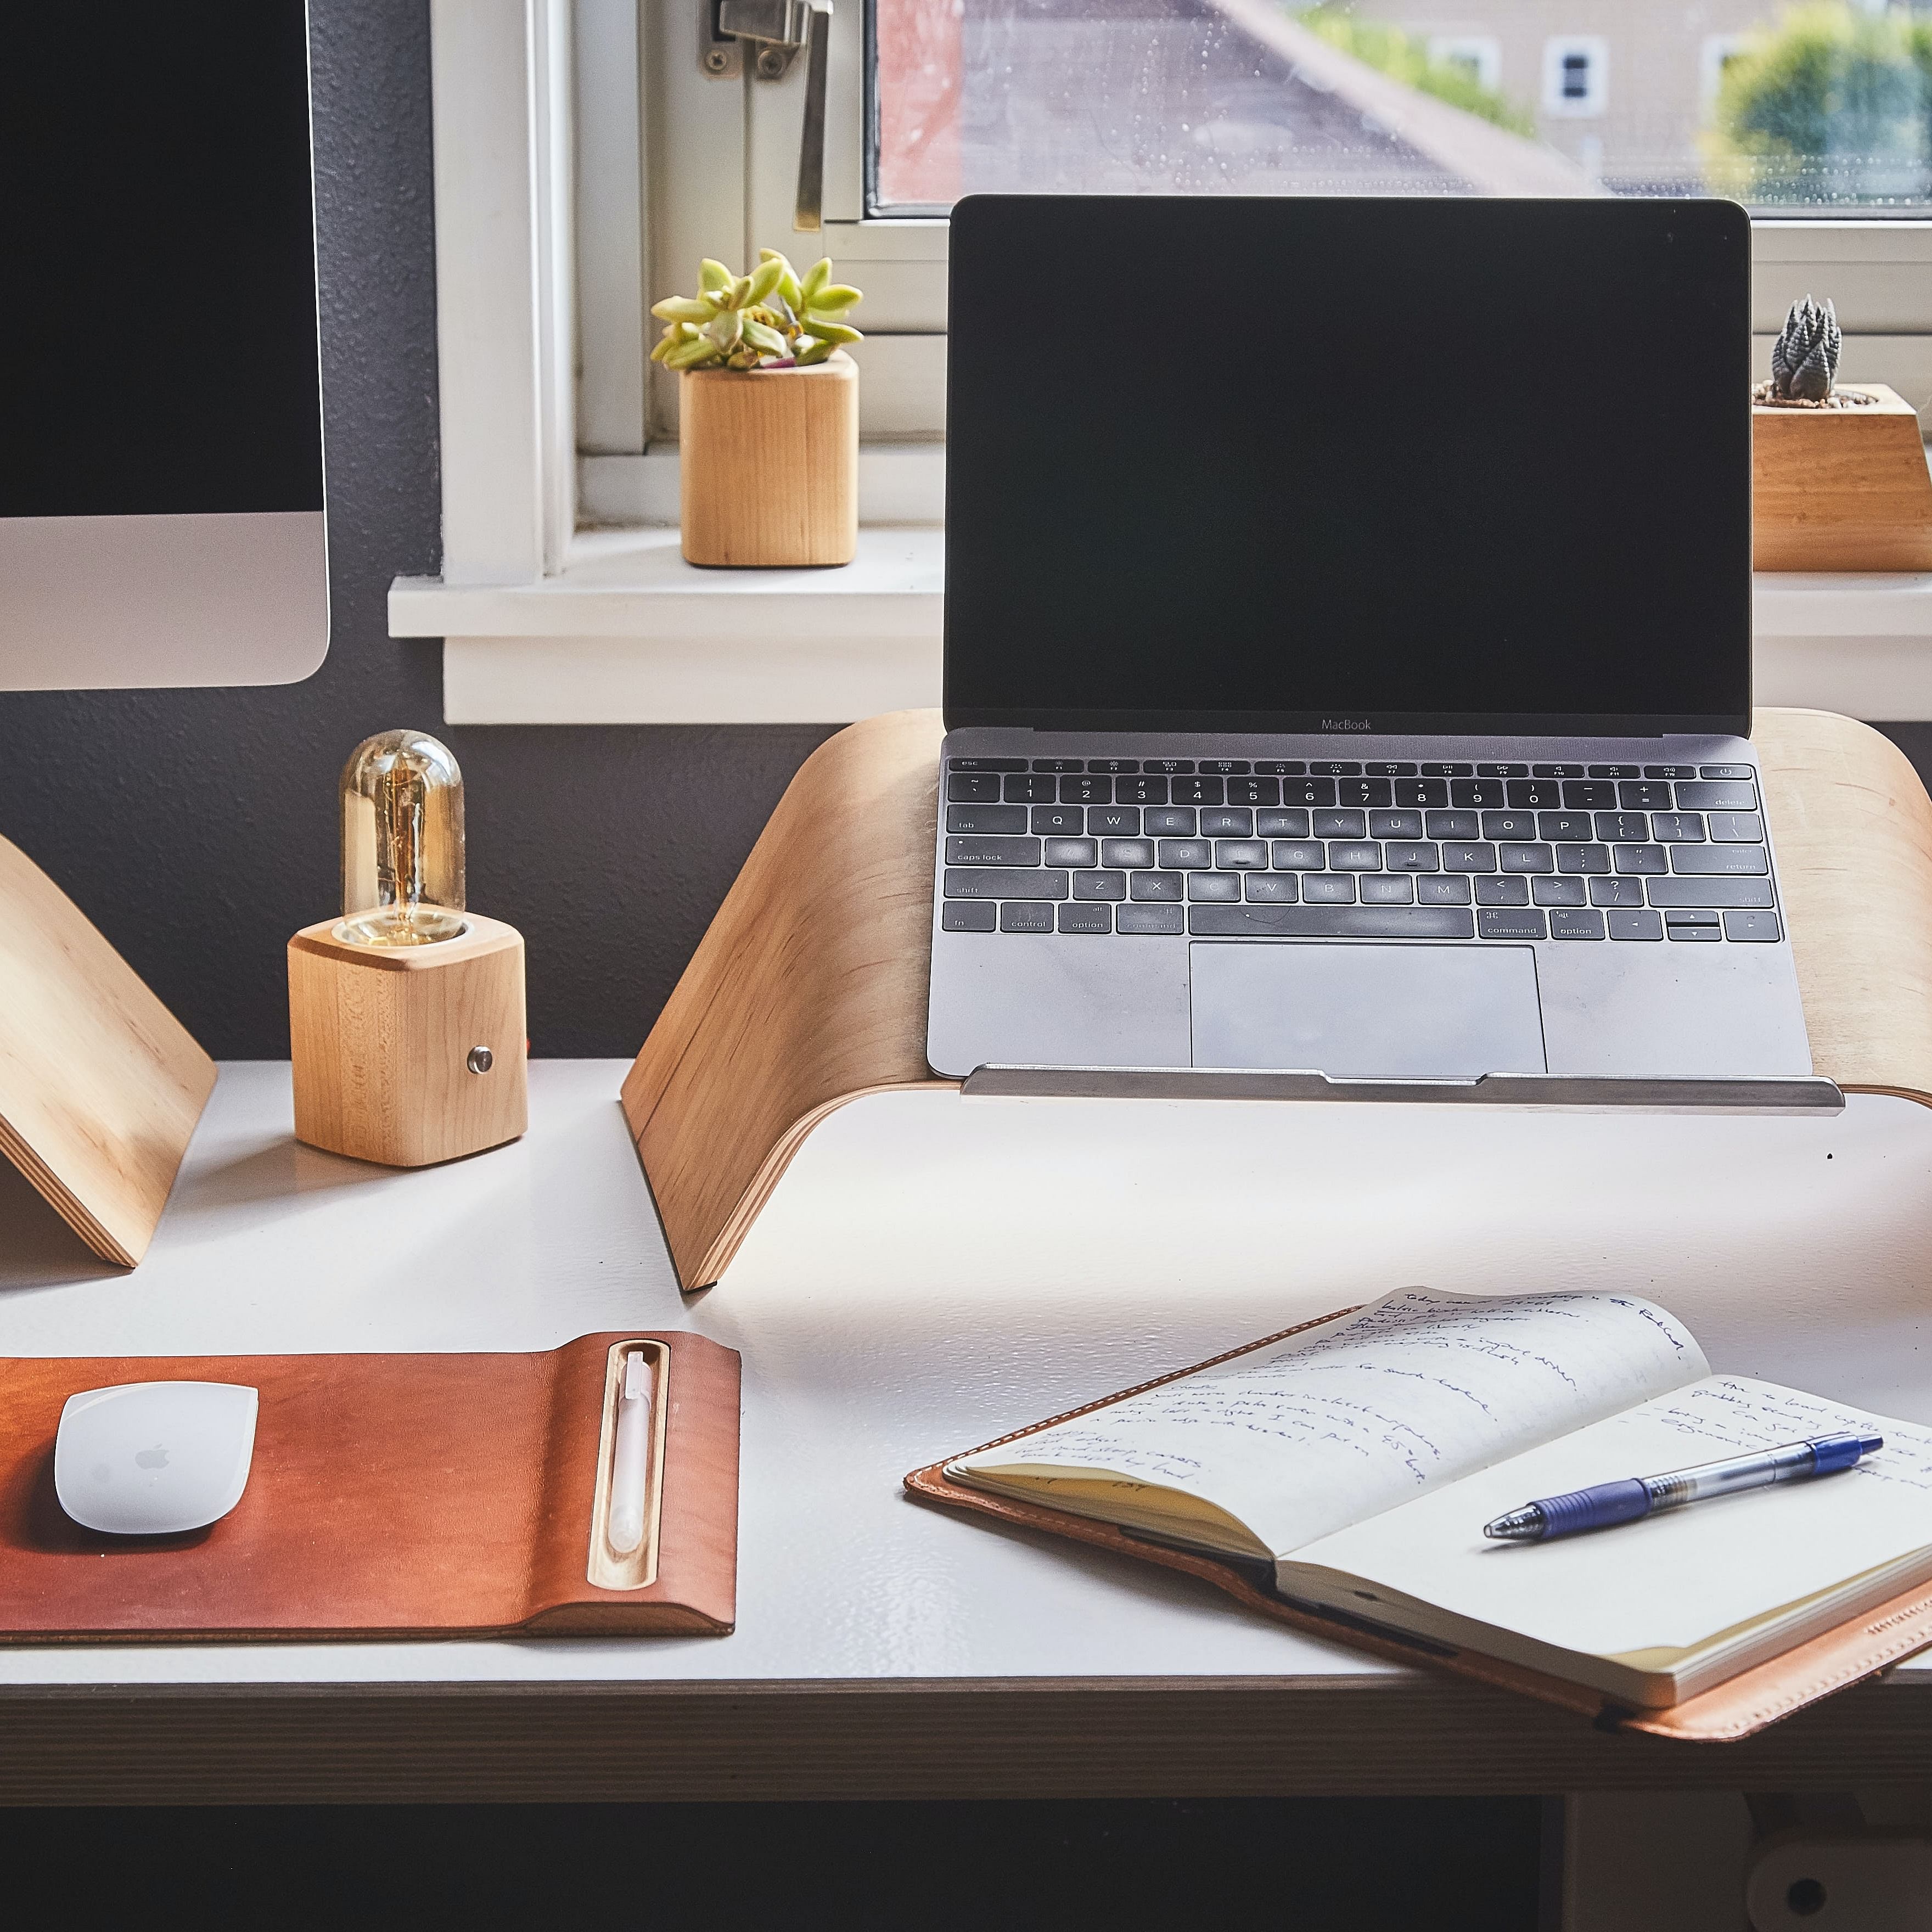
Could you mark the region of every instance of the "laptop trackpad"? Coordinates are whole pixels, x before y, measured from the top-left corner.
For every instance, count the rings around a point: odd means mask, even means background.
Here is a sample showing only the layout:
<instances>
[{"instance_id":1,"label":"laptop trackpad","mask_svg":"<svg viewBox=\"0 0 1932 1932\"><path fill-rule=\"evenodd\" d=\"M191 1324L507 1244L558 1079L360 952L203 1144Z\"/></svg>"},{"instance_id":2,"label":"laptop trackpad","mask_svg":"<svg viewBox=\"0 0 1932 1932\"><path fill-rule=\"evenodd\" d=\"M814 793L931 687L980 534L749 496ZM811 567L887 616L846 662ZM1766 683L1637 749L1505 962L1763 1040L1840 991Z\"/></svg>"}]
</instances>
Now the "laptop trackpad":
<instances>
[{"instance_id":1,"label":"laptop trackpad","mask_svg":"<svg viewBox=\"0 0 1932 1932\"><path fill-rule=\"evenodd\" d=\"M1322 1071L1334 1078L1472 1078L1491 1072L1544 1072L1546 1066L1533 949L1527 946L1252 942L1190 946L1192 1063L1196 1066Z\"/></svg>"}]
</instances>

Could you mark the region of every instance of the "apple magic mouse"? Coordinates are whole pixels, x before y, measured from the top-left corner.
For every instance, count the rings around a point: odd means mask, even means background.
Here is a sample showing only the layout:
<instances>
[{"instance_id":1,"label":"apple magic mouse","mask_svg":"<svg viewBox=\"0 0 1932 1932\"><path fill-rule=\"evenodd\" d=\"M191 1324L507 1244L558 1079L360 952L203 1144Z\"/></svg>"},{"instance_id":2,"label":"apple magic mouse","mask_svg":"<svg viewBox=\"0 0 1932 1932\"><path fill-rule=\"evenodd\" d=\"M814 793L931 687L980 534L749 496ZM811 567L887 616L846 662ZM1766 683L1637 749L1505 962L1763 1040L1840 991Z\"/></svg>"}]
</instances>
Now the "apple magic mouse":
<instances>
[{"instance_id":1,"label":"apple magic mouse","mask_svg":"<svg viewBox=\"0 0 1932 1932\"><path fill-rule=\"evenodd\" d=\"M238 1503L250 1474L259 1397L254 1388L210 1382L157 1382L114 1386L75 1394L64 1404L56 1438L54 1468L57 1498L67 1515L86 1528L116 1534L160 1534L196 1529L221 1519Z\"/></svg>"}]
</instances>

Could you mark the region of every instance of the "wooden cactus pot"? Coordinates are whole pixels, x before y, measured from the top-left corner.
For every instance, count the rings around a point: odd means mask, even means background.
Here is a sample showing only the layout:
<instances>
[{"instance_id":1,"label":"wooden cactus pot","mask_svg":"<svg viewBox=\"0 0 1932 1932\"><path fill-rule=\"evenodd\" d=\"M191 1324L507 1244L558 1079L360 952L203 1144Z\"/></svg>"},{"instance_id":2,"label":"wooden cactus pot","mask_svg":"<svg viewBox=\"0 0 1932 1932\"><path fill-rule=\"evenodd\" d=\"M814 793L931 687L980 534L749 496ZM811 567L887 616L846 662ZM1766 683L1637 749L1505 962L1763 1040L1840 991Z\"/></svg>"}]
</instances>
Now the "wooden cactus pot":
<instances>
[{"instance_id":1,"label":"wooden cactus pot","mask_svg":"<svg viewBox=\"0 0 1932 1932\"><path fill-rule=\"evenodd\" d=\"M741 372L712 369L686 372L680 378L680 478L682 555L693 564L730 567L835 566L850 563L856 553L857 528L858 369L842 350L811 368Z\"/></svg>"},{"instance_id":2,"label":"wooden cactus pot","mask_svg":"<svg viewBox=\"0 0 1932 1932\"><path fill-rule=\"evenodd\" d=\"M1792 409L1759 405L1754 407L1754 564L1760 571L1915 572L1932 570L1932 482L1916 413L1894 390L1880 384L1840 385L1872 397L1870 404L1850 409Z\"/></svg>"}]
</instances>

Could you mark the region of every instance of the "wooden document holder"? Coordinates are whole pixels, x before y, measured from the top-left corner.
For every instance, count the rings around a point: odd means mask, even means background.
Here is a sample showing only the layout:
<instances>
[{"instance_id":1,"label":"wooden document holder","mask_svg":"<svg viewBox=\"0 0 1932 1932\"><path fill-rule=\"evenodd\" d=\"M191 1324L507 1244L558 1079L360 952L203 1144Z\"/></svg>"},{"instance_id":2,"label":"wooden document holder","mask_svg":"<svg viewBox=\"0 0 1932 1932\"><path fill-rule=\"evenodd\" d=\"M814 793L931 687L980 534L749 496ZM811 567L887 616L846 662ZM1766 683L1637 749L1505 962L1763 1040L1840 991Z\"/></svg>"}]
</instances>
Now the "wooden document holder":
<instances>
[{"instance_id":1,"label":"wooden document holder","mask_svg":"<svg viewBox=\"0 0 1932 1932\"><path fill-rule=\"evenodd\" d=\"M461 934L430 945L387 947L350 944L336 937L339 916L302 929L287 948L296 1138L332 1152L398 1167L422 1166L480 1151L520 1136L526 1128L524 942L514 928L466 912Z\"/></svg>"},{"instance_id":2,"label":"wooden document holder","mask_svg":"<svg viewBox=\"0 0 1932 1932\"><path fill-rule=\"evenodd\" d=\"M655 1196L680 1283L688 1292L717 1281L807 1138L838 1110L869 1096L926 1088L946 1105L960 1083L935 1079L924 1059L940 721L936 711L890 713L848 728L820 746L796 776L625 1080L622 1104ZM1870 727L1829 713L1768 710L1756 714L1754 732L1816 1072L1846 1090L1899 1094L1924 1102L1932 1093L1932 803L1904 754Z\"/></svg>"},{"instance_id":3,"label":"wooden document holder","mask_svg":"<svg viewBox=\"0 0 1932 1932\"><path fill-rule=\"evenodd\" d=\"M214 1063L56 884L13 844L0 838L0 1149L97 1256L121 1267L134 1267L145 1253L217 1074Z\"/></svg>"}]
</instances>

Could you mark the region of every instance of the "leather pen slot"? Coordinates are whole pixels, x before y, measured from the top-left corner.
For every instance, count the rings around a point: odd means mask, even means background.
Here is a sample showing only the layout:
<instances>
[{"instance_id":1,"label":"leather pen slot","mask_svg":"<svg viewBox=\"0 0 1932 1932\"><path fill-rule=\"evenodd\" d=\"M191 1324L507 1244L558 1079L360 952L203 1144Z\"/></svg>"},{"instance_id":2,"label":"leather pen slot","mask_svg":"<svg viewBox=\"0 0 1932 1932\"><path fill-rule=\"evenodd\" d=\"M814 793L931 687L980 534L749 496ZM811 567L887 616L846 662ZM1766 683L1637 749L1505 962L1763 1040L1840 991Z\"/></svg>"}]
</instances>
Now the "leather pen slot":
<instances>
[{"instance_id":1,"label":"leather pen slot","mask_svg":"<svg viewBox=\"0 0 1932 1932\"><path fill-rule=\"evenodd\" d=\"M611 1590L639 1590L655 1583L658 1574L667 1423L669 1351L663 1342L644 1339L627 1339L611 1345L607 1360L586 1576L592 1586ZM633 1544L628 1526L619 1526L614 1540L613 1502L620 1484L618 1463L620 1446L634 1454L629 1444L621 1444L628 1371L633 1359L644 1368L649 1416L640 1418L646 1430L646 1453L641 1488L642 1530Z\"/></svg>"}]
</instances>

